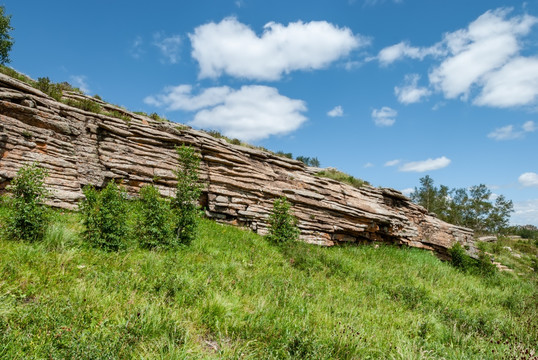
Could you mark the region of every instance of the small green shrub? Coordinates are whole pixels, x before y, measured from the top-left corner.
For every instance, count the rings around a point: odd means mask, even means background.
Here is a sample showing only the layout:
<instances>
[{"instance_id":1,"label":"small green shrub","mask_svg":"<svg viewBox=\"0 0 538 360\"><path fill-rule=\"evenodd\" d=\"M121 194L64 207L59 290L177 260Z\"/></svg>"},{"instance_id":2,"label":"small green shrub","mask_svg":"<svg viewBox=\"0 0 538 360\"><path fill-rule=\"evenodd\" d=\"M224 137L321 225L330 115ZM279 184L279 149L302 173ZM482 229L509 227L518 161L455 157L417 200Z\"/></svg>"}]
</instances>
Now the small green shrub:
<instances>
[{"instance_id":1,"label":"small green shrub","mask_svg":"<svg viewBox=\"0 0 538 360\"><path fill-rule=\"evenodd\" d=\"M53 82L47 77L41 77L43 78L38 78L37 83L36 81L35 87L53 98L58 101L60 101L62 97L63 93L62 90L62 86Z\"/></svg>"},{"instance_id":2,"label":"small green shrub","mask_svg":"<svg viewBox=\"0 0 538 360\"><path fill-rule=\"evenodd\" d=\"M291 153L286 153L282 151L277 151L276 154L278 156L285 157L291 159L293 159L293 154Z\"/></svg>"},{"instance_id":3,"label":"small green shrub","mask_svg":"<svg viewBox=\"0 0 538 360\"><path fill-rule=\"evenodd\" d=\"M179 167L175 172L177 180L176 191L175 197L172 201L172 206L175 224L174 223L175 243L180 244L189 245L196 236L200 209L199 211L198 201L201 194L202 187L199 181L199 175L200 159L194 149L188 146L183 145L175 149L178 155Z\"/></svg>"},{"instance_id":4,"label":"small green shrub","mask_svg":"<svg viewBox=\"0 0 538 360\"><path fill-rule=\"evenodd\" d=\"M13 195L10 201L11 215L8 220L6 228L9 237L19 240L37 241L42 239L49 222L47 209L43 203L49 193L44 184L44 180L47 175L47 171L39 167L37 163L33 163L22 166L8 188Z\"/></svg>"},{"instance_id":5,"label":"small green shrub","mask_svg":"<svg viewBox=\"0 0 538 360\"><path fill-rule=\"evenodd\" d=\"M103 113L105 114L105 115L117 118L123 120L128 123L130 123L132 119L131 118L131 117L125 114L118 111L113 110L113 111Z\"/></svg>"},{"instance_id":6,"label":"small green shrub","mask_svg":"<svg viewBox=\"0 0 538 360\"><path fill-rule=\"evenodd\" d=\"M496 272L496 268L494 264L492 264L488 256L487 257L484 253L480 253L478 260L474 259L467 255L464 248L459 243L455 243L451 249L449 249L449 254L451 257L451 262L453 266L465 272L471 273L476 275L487 276L493 276Z\"/></svg>"},{"instance_id":7,"label":"small green shrub","mask_svg":"<svg viewBox=\"0 0 538 360\"><path fill-rule=\"evenodd\" d=\"M465 271L469 269L471 260L460 243L456 242L449 250L449 254L451 257L451 262L453 266L460 269Z\"/></svg>"},{"instance_id":8,"label":"small green shrub","mask_svg":"<svg viewBox=\"0 0 538 360\"><path fill-rule=\"evenodd\" d=\"M104 100L97 94L96 94L92 97L98 100L102 100L100 101Z\"/></svg>"},{"instance_id":9,"label":"small green shrub","mask_svg":"<svg viewBox=\"0 0 538 360\"><path fill-rule=\"evenodd\" d=\"M272 212L269 217L269 233L267 237L270 242L277 244L286 243L286 242L298 240L299 234L299 230L297 227L297 220L294 216L290 214L290 208L291 206L286 197L282 197L274 200Z\"/></svg>"},{"instance_id":10,"label":"small green shrub","mask_svg":"<svg viewBox=\"0 0 538 360\"><path fill-rule=\"evenodd\" d=\"M139 240L142 246L147 248L170 247L173 241L171 222L171 216L170 205L168 201L162 198L157 188L152 185L146 185L140 189L140 205Z\"/></svg>"},{"instance_id":11,"label":"small green shrub","mask_svg":"<svg viewBox=\"0 0 538 360\"><path fill-rule=\"evenodd\" d=\"M320 165L320 163L317 157L313 157L297 156L296 160L298 160L302 162L307 166L314 167L319 167Z\"/></svg>"},{"instance_id":12,"label":"small green shrub","mask_svg":"<svg viewBox=\"0 0 538 360\"><path fill-rule=\"evenodd\" d=\"M33 87L37 86L36 85L35 81L33 80L29 77L20 73L13 69L4 65L0 65L0 72L6 75L16 79L25 83Z\"/></svg>"},{"instance_id":13,"label":"small green shrub","mask_svg":"<svg viewBox=\"0 0 538 360\"><path fill-rule=\"evenodd\" d=\"M126 193L115 182L111 181L107 185L103 190L97 191L94 187L86 186L83 190L85 198L80 205L80 209L85 227L84 234L85 240L92 245L107 250L115 251L124 247L126 235L128 234L126 222L127 218L126 207Z\"/></svg>"},{"instance_id":14,"label":"small green shrub","mask_svg":"<svg viewBox=\"0 0 538 360\"><path fill-rule=\"evenodd\" d=\"M355 187L355 188L359 188L365 185L370 185L370 183L364 180L356 178L350 175L332 168L329 168L319 172L315 176L329 178L335 180L346 183Z\"/></svg>"},{"instance_id":15,"label":"small green shrub","mask_svg":"<svg viewBox=\"0 0 538 360\"><path fill-rule=\"evenodd\" d=\"M150 118L156 121L163 122L168 122L169 120L164 117L159 116L157 113L153 113L149 115Z\"/></svg>"},{"instance_id":16,"label":"small green shrub","mask_svg":"<svg viewBox=\"0 0 538 360\"><path fill-rule=\"evenodd\" d=\"M101 114L101 106L97 103L89 99L76 100L72 99L68 99L64 101L64 103L70 106L74 107L87 111L99 114L100 112Z\"/></svg>"}]
</instances>

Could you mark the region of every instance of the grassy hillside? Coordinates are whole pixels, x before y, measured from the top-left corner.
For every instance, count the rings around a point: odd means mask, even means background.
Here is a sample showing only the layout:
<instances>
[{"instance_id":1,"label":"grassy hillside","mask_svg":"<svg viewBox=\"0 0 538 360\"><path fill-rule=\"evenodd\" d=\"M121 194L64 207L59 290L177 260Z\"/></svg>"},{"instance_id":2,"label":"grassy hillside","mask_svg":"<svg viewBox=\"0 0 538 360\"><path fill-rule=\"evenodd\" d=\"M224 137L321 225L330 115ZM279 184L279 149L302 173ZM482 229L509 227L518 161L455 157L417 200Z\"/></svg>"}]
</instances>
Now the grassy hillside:
<instances>
[{"instance_id":1,"label":"grassy hillside","mask_svg":"<svg viewBox=\"0 0 538 360\"><path fill-rule=\"evenodd\" d=\"M425 251L387 246L371 246L324 248L295 243L285 247L272 246L257 234L204 220L197 240L189 247L173 251L152 252L132 246L127 251L112 253L86 247L79 238L80 225L76 214L58 214L43 243L28 243L0 240L0 359L101 359L105 358L170 359L198 358L209 359L287 359L439 359L529 358L538 343L538 288L535 272L521 277L501 272L488 277L465 274Z\"/></svg>"}]
</instances>

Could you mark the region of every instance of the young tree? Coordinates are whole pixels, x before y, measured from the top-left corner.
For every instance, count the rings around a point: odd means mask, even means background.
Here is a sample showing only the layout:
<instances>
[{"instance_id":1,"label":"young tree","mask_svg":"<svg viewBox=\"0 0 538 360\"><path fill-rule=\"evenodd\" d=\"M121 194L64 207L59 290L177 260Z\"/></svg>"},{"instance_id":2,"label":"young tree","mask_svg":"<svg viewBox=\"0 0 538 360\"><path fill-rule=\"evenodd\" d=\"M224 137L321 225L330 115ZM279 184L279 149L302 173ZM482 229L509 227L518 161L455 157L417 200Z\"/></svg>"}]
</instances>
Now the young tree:
<instances>
[{"instance_id":1,"label":"young tree","mask_svg":"<svg viewBox=\"0 0 538 360\"><path fill-rule=\"evenodd\" d=\"M172 202L172 208L175 216L175 240L177 244L189 245L196 236L198 221L200 212L198 203L201 193L202 187L199 180L199 175L200 159L194 149L188 146L183 145L176 149L180 166L175 172L177 180L176 191L176 195Z\"/></svg>"},{"instance_id":2,"label":"young tree","mask_svg":"<svg viewBox=\"0 0 538 360\"><path fill-rule=\"evenodd\" d=\"M10 31L14 28L10 25L11 15L6 15L4 6L0 6L0 64L10 63L9 54L14 42L13 39L10 35Z\"/></svg>"},{"instance_id":3,"label":"young tree","mask_svg":"<svg viewBox=\"0 0 538 360\"><path fill-rule=\"evenodd\" d=\"M420 188L415 188L411 195L411 199L416 203L422 206L428 210L428 211L433 212L435 201L436 203L437 194L438 190L434 185L433 179L428 175L419 179L421 185Z\"/></svg>"},{"instance_id":4,"label":"young tree","mask_svg":"<svg viewBox=\"0 0 538 360\"><path fill-rule=\"evenodd\" d=\"M86 198L80 203L80 208L83 219L83 223L86 228L84 233L86 240L95 246L111 251L116 251L124 247L126 238L128 231L126 223L127 218L126 207L126 196L125 191L118 186L114 181L110 181L103 190L98 191L93 187L87 186L82 190Z\"/></svg>"},{"instance_id":5,"label":"young tree","mask_svg":"<svg viewBox=\"0 0 538 360\"><path fill-rule=\"evenodd\" d=\"M140 234L139 238L142 245L147 248L168 247L172 244L172 232L170 210L169 202L162 198L157 188L152 185L146 185L140 189Z\"/></svg>"},{"instance_id":6,"label":"young tree","mask_svg":"<svg viewBox=\"0 0 538 360\"><path fill-rule=\"evenodd\" d=\"M7 225L7 231L12 238L23 240L34 241L41 240L45 232L48 222L47 210L43 203L49 193L44 184L44 180L47 175L47 171L39 167L37 163L32 163L21 167L12 181L8 189L12 192L13 196L12 201L12 214Z\"/></svg>"},{"instance_id":7,"label":"young tree","mask_svg":"<svg viewBox=\"0 0 538 360\"><path fill-rule=\"evenodd\" d=\"M495 203L488 217L487 222L487 229L491 232L502 232L508 227L509 223L510 215L513 211L513 203L511 200L507 200L504 196L505 195L501 195L496 198Z\"/></svg>"},{"instance_id":8,"label":"young tree","mask_svg":"<svg viewBox=\"0 0 538 360\"><path fill-rule=\"evenodd\" d=\"M273 204L273 209L269 219L269 233L267 237L270 241L276 244L286 243L285 242L297 240L299 236L299 230L297 227L297 220L294 216L290 214L290 208L291 206L286 197L282 197L275 200Z\"/></svg>"}]
</instances>

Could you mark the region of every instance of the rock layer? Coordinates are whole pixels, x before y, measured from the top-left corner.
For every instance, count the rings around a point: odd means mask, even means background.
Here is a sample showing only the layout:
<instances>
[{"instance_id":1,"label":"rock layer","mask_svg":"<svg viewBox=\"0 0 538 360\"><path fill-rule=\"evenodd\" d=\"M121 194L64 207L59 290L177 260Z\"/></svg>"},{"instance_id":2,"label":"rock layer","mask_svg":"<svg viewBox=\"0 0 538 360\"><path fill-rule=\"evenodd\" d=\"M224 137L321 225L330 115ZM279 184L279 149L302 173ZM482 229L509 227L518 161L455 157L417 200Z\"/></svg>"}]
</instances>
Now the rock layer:
<instances>
[{"instance_id":1,"label":"rock layer","mask_svg":"<svg viewBox=\"0 0 538 360\"><path fill-rule=\"evenodd\" d=\"M305 167L301 162L281 157L268 152L227 143L226 141L175 123L158 121L80 94L68 93L63 97L74 99L90 99L98 103L106 112L114 111L130 119L129 121L81 110L57 101L19 81L0 74L0 190L5 187L24 163L36 161L49 170L47 184L53 192L50 205L72 209L83 196L81 189L86 183L101 187L112 179L121 179L128 192L134 196L144 184L155 184L163 195L173 195L175 183L174 169L178 166L174 147L186 143L199 150L201 157L201 178L205 185L201 202L208 217L224 222L246 227L262 234L267 233L267 219L275 198L285 196L289 199L304 241L321 245L383 241L432 250L443 256L457 240L473 255L475 251L472 230L445 223L394 189L372 187L368 185L358 188L329 179L317 177L313 168Z\"/></svg>"}]
</instances>

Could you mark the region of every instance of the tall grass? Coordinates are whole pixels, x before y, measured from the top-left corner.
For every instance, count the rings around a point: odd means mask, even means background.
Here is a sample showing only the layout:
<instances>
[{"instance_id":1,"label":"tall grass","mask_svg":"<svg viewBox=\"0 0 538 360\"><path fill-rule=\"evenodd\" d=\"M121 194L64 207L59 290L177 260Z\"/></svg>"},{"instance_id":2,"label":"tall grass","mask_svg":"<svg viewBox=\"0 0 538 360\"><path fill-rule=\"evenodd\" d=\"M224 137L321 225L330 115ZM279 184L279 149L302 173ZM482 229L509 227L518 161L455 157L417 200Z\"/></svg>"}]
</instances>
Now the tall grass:
<instances>
[{"instance_id":1,"label":"tall grass","mask_svg":"<svg viewBox=\"0 0 538 360\"><path fill-rule=\"evenodd\" d=\"M149 251L131 246L129 250L112 253L84 246L78 239L80 228L76 214L58 215L56 228L48 231L45 244L0 241L0 358L12 359L33 358L86 358L247 359L439 359L490 359L517 356L526 351L533 351L538 339L536 277L523 279L505 274L483 277L464 273L424 251L385 246L322 248L296 242L281 246L273 246L256 234L205 220L201 222L197 239L190 246L179 250Z\"/></svg>"}]
</instances>

